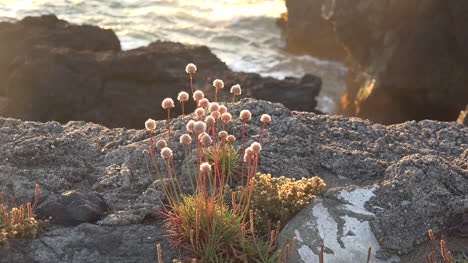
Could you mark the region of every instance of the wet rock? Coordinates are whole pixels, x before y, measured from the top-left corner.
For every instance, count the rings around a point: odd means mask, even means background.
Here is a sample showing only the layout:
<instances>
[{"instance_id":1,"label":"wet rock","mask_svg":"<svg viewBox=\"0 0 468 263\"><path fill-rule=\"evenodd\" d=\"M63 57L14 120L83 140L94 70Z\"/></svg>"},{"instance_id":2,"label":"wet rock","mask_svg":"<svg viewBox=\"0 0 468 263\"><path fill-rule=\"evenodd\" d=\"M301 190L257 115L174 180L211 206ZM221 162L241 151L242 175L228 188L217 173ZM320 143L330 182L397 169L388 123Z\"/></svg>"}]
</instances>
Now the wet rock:
<instances>
[{"instance_id":1,"label":"wet rock","mask_svg":"<svg viewBox=\"0 0 468 263\"><path fill-rule=\"evenodd\" d=\"M51 218L54 224L57 224L65 226L73 226L88 222L95 222L106 214L109 210L108 205L98 195L91 193L84 194L78 191L73 190L64 193L54 200L51 198L42 202L36 210L39 217L44 218Z\"/></svg>"}]
</instances>

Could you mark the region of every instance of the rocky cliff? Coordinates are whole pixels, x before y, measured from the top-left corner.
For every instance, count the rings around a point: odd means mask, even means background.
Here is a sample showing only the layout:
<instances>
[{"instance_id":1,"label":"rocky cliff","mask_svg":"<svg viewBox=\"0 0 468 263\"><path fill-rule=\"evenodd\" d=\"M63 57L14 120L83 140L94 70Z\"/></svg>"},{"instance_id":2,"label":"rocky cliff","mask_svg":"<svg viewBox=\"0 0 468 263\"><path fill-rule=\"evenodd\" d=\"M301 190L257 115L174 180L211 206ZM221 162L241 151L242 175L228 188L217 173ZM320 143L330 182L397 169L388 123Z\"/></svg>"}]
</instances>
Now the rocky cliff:
<instances>
[{"instance_id":1,"label":"rocky cliff","mask_svg":"<svg viewBox=\"0 0 468 263\"><path fill-rule=\"evenodd\" d=\"M361 0L356 1L338 0L286 0L288 11L288 34L296 35L313 36L309 31L312 26L306 27L302 26L317 20L325 20L333 25L334 36L344 46L348 56L348 64L347 89L341 100L338 112L350 116L357 116L383 123L396 123L408 120L434 119L439 120L455 120L460 112L468 102L468 76L466 72L468 65L468 37L464 30L468 25L468 21L465 14L468 10L468 3L464 1L412 0L406 1L383 1ZM321 37L301 44L312 48L316 45L311 42L322 42ZM320 5L322 12L320 16L316 12L304 13L308 8L319 9ZM309 52L310 54L321 53L320 49ZM325 40L333 37L328 35Z\"/></svg>"},{"instance_id":2,"label":"rocky cliff","mask_svg":"<svg viewBox=\"0 0 468 263\"><path fill-rule=\"evenodd\" d=\"M215 97L212 82L215 78L223 79L226 86L220 95L221 101L233 100L228 91L232 85L240 83L243 89L243 95L282 103L292 109L314 111L317 104L315 98L321 90L321 79L309 74L300 79L290 78L283 80L264 78L257 74L237 72L233 72L206 47L158 41L137 49L121 52L119 40L112 30L105 30L95 26L77 26L50 15L38 17L28 17L15 23L0 23L0 88L0 116L42 121L54 120L65 123L71 120L83 120L103 124L110 127L136 128L141 126L148 116L160 119L166 117L158 111L160 101L166 97L176 98L179 91L190 89L188 76L184 71L187 64L192 62L198 65L198 71L194 78L195 88L203 90L209 98ZM194 105L189 103L186 110L192 110Z\"/></svg>"},{"instance_id":3,"label":"rocky cliff","mask_svg":"<svg viewBox=\"0 0 468 263\"><path fill-rule=\"evenodd\" d=\"M228 105L228 110L237 117L241 109L248 109L253 113L247 127L247 144L257 140L261 129L260 116L264 113L270 114L273 120L266 130L258 170L274 175L299 178L317 176L323 177L328 187L322 198L345 195L347 202L342 205L348 208L356 202L360 213L346 213L352 217L363 213L367 214L368 233L379 245L379 256L397 255L401 257L428 243L425 232L429 228L453 238L467 235L466 222L451 220L468 211L468 129L461 124L434 121L410 122L386 126L359 119L292 111L279 104L245 98L239 103ZM161 227L161 217L155 210L160 208L164 198L158 181L148 171L144 151L148 149L148 135L146 131L121 128L110 129L100 125L81 121L73 121L63 124L56 122L24 122L16 119L0 118L0 190L15 196L21 203L34 197L34 184L40 184L42 196L39 210L40 216L54 216L53 224L36 240L13 240L11 249L0 249L0 262L155 262L155 243L162 243L167 259L178 255L177 251L168 249ZM184 186L189 184L184 178L184 151L177 138L186 131L180 116L173 121L173 139L171 143L174 154L174 164ZM314 241L304 238L298 247L310 246L310 251L316 251L315 242L327 242L335 236L343 243L353 235L340 228L330 229L323 240L321 235ZM365 200L348 189L354 187L361 189L372 189L373 193ZM165 138L165 121L158 121L156 139ZM243 124L235 116L232 126L239 137ZM310 217L299 217L300 225L309 225ZM336 249L328 242L327 257ZM359 243L366 250L368 244ZM326 222L330 217L321 216ZM357 237L362 233L354 230ZM291 237L287 231L283 236Z\"/></svg>"}]
</instances>

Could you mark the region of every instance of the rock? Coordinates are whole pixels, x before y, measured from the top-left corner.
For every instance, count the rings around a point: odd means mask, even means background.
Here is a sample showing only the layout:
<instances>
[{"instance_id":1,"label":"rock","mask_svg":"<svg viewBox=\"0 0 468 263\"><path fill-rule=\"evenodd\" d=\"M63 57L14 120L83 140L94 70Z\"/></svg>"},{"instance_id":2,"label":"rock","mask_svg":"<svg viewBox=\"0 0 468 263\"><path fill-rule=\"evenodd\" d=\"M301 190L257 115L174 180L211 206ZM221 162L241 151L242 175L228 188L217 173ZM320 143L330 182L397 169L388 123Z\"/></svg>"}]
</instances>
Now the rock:
<instances>
[{"instance_id":1,"label":"rock","mask_svg":"<svg viewBox=\"0 0 468 263\"><path fill-rule=\"evenodd\" d=\"M106 29L102 29L96 26L84 25L78 26L59 19L54 15L45 15L38 17L27 17L22 20L15 23L0 22L0 39L2 39L0 46L0 84L0 96L5 96L7 88L6 81L10 73L12 64L18 63L19 61L25 59L24 55L28 53L34 46L46 46L51 49L54 48L70 48L76 50L101 51L111 50L120 51L120 43L116 35L112 30Z\"/></svg>"},{"instance_id":2,"label":"rock","mask_svg":"<svg viewBox=\"0 0 468 263\"><path fill-rule=\"evenodd\" d=\"M332 263L347 262L366 262L368 255L368 245L372 246L371 258L371 262L400 262L399 256L393 255L389 260L380 260L375 257L376 251L380 250L380 246L371 228L370 223L374 219L375 215L364 208L364 204L373 196L375 188L355 188L351 189L336 189L328 191L324 197L317 198L303 209L290 221L284 227L280 234L279 241L279 247L284 248L287 239L291 240L295 235L297 238L297 244L288 261L292 263L298 263L317 262L320 249L320 245L324 244L324 261Z\"/></svg>"},{"instance_id":3,"label":"rock","mask_svg":"<svg viewBox=\"0 0 468 263\"><path fill-rule=\"evenodd\" d=\"M457 123L460 123L466 126L468 126L468 105L466 106L464 111L460 111L460 113L457 119Z\"/></svg>"},{"instance_id":4,"label":"rock","mask_svg":"<svg viewBox=\"0 0 468 263\"><path fill-rule=\"evenodd\" d=\"M297 39L298 45L310 47L309 54L319 56L322 49L316 43L329 43L328 39L337 38L346 51L348 68L345 94L342 96L337 113L349 116L356 116L380 123L391 124L411 120L420 120L427 119L451 121L456 120L457 114L465 107L468 96L468 76L465 71L468 66L468 36L462 29L468 26L465 14L468 10L468 1L411 0L407 1L337 0L286 0L288 11L288 39ZM333 32L335 36L325 33L326 37L311 40L307 37L303 39L296 36L315 36L315 31L321 32L325 31ZM320 25L323 30L315 30L315 25ZM318 14L322 5L322 15ZM334 29L329 29L331 23Z\"/></svg>"},{"instance_id":5,"label":"rock","mask_svg":"<svg viewBox=\"0 0 468 263\"><path fill-rule=\"evenodd\" d=\"M147 118L160 119L167 118L167 113L160 108L161 101L168 96L175 100L180 91L190 89L188 76L185 71L186 64L193 61L199 68L194 77L195 89L203 90L210 100L214 100L214 89L211 84L215 78L222 78L227 86L220 92L219 101L231 101L230 87L238 83L243 87L243 96L250 96L275 102L281 102L295 110L314 111L317 104L315 99L320 91L321 83L319 77L309 76L302 79L290 78L283 80L264 78L257 74L251 73L233 72L205 46L184 45L177 43L156 41L147 46L127 51L120 51L107 45L107 49L96 47L97 43L87 45L80 42L86 36L78 34L63 35L61 27L72 27L80 32L93 29L93 34L99 34L99 27L69 25L65 21L53 19L56 17L42 17L38 18L28 18L16 23L3 23L0 27L0 35L17 30L31 30L44 24L49 25L49 20L55 21L53 25L41 29L44 33L40 35L31 35L31 44L16 52L13 48L20 39L13 38L8 45L0 46L0 53L10 54L2 60L9 68L0 68L5 80L3 104L7 106L0 105L0 115L28 120L45 121L53 120L65 123L71 120L79 120L90 121L112 127L142 128L142 124ZM185 104L187 113L196 108L193 101ZM57 35L69 42L49 44L54 41ZM103 31L102 35L93 39L107 38L110 31ZM75 46L66 44L73 41L75 37L80 39ZM182 111L176 110L172 113L179 116Z\"/></svg>"},{"instance_id":6,"label":"rock","mask_svg":"<svg viewBox=\"0 0 468 263\"><path fill-rule=\"evenodd\" d=\"M321 176L330 188L354 185L363 189L373 188L376 184L381 186L374 191L375 197L368 202L382 203L379 193L395 194L394 213L399 215L416 204L426 204L431 192L443 194L434 197L436 201L446 197L449 212L464 213L468 208L458 207L467 197L466 187L468 151L468 128L460 124L434 121L406 122L401 124L386 126L355 118L292 111L280 104L250 99L243 99L238 103L226 105L234 117L231 126L237 138L236 144L240 147L242 123L238 117L241 110L246 109L252 111L252 119L247 124L246 145L258 140L262 125L259 120L262 114L267 113L272 116L272 122L266 126L259 161L259 172L294 178ZM16 197L18 203L33 200L35 183L41 185L41 196L46 200L73 189L85 195L92 193L100 195L111 211L93 225L86 223L74 227L50 226L60 229L60 234L46 234L50 250L71 262L83 261L78 250L88 254L103 253L95 260L108 261L111 256L103 252L95 252L89 247L79 248L79 243L73 243L73 249L64 251L59 240L75 235L82 225L92 226L96 233L112 233L118 241L123 239L133 225L136 229L148 227L152 231L159 231L163 218L157 211L163 209L164 194L152 168L148 169L145 152L148 148L148 131L122 128L109 129L101 125L79 121L74 121L63 124L56 122L41 123L0 117L0 192L4 191ZM187 172L183 147L178 141L181 134L185 133L184 124L193 114L182 120L181 116L172 120L171 145L174 155L174 164L183 189L190 189ZM411 216L438 234L451 227L453 223L444 223L454 216L431 207L428 211L421 209L411 209ZM385 240L370 225L382 251L413 251L417 246L410 237L395 248L392 243L395 235L389 234ZM29 262L47 262L32 253L42 241L27 241L12 252L1 251L11 258L22 253ZM395 232L408 231L407 235L423 239L426 230L423 226L410 229L404 226L394 226ZM114 260L139 262L141 258L132 250L127 258L123 257L126 246L118 247L118 254ZM154 139L167 138L165 121L157 121ZM367 211L375 214L375 225L384 233L390 233L379 216L388 215L384 212ZM421 203L417 203L413 194L401 195L414 190L420 191ZM404 192L395 193L385 182L391 182ZM419 167L428 174L413 173L411 166ZM131 236L133 240L146 231L142 230ZM143 244L144 239L139 239L135 246ZM441 175L446 172L452 176L448 178ZM158 239L165 246L169 244L162 239ZM163 232L152 232L159 236Z\"/></svg>"},{"instance_id":7,"label":"rock","mask_svg":"<svg viewBox=\"0 0 468 263\"><path fill-rule=\"evenodd\" d=\"M157 261L156 249L155 244L162 243L163 262L171 262L173 258L180 257L178 251L169 247L163 238L164 233L160 225L132 225L116 227L106 226L99 226L87 223L72 227L67 227L53 226L48 228L48 231L40 235L39 238L33 240L25 239L12 240L10 249L0 248L0 262L5 263L15 262L18 263L41 262L88 262L92 263L109 262L129 263L138 262L143 262L148 263Z\"/></svg>"},{"instance_id":8,"label":"rock","mask_svg":"<svg viewBox=\"0 0 468 263\"><path fill-rule=\"evenodd\" d=\"M67 226L73 226L88 222L95 222L102 217L108 212L109 208L105 202L98 196L91 193L83 194L78 191L73 190L64 193L55 200L47 200L38 206L37 211L38 216L42 218L47 218L51 217L51 220L56 224Z\"/></svg>"},{"instance_id":9,"label":"rock","mask_svg":"<svg viewBox=\"0 0 468 263\"><path fill-rule=\"evenodd\" d=\"M382 246L386 248L386 251L380 251L386 256L390 253L406 254L417 245L427 240L426 231L430 228L434 229L440 226L448 226L450 217L446 215L457 215L468 211L468 171L456 166L437 156L431 155L414 154L403 158L398 162L389 166L385 172L385 180L380 188L375 191L375 197L372 197L368 204L368 209L376 213L376 219L371 222L373 230ZM403 208L400 204L406 200L407 204Z\"/></svg>"},{"instance_id":10,"label":"rock","mask_svg":"<svg viewBox=\"0 0 468 263\"><path fill-rule=\"evenodd\" d=\"M282 29L283 34L286 39L286 48L295 53L306 53L319 58L344 61L346 57L344 46L338 40L333 28L333 24L323 16L322 11L325 7L325 0L315 0L311 1L295 0L286 0L287 14L281 18L277 22Z\"/></svg>"}]
</instances>

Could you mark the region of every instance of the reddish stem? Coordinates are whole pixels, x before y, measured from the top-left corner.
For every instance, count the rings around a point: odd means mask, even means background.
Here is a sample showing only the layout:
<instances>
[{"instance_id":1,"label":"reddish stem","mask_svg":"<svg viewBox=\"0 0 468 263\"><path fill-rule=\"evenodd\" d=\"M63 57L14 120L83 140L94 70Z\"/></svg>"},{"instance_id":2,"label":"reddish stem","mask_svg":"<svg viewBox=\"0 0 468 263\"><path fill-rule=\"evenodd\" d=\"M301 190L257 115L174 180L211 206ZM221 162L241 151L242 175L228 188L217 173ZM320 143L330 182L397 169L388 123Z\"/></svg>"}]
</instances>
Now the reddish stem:
<instances>
[{"instance_id":1,"label":"reddish stem","mask_svg":"<svg viewBox=\"0 0 468 263\"><path fill-rule=\"evenodd\" d=\"M259 142L260 144L262 141L263 135L264 133L265 123L263 123L262 128L260 135Z\"/></svg>"},{"instance_id":2,"label":"reddish stem","mask_svg":"<svg viewBox=\"0 0 468 263\"><path fill-rule=\"evenodd\" d=\"M171 133L170 118L170 108L168 108L168 118L167 122L168 132L168 145L170 148L171 142Z\"/></svg>"},{"instance_id":3,"label":"reddish stem","mask_svg":"<svg viewBox=\"0 0 468 263\"><path fill-rule=\"evenodd\" d=\"M190 82L190 87L192 92L192 96L194 92L193 85L193 80L192 73L189 74Z\"/></svg>"},{"instance_id":4,"label":"reddish stem","mask_svg":"<svg viewBox=\"0 0 468 263\"><path fill-rule=\"evenodd\" d=\"M242 136L242 156L241 154L242 158L245 153L245 140L246 126L246 122L244 119L243 123ZM242 162L242 167L241 180L241 184L243 184L244 170L244 162Z\"/></svg>"}]
</instances>

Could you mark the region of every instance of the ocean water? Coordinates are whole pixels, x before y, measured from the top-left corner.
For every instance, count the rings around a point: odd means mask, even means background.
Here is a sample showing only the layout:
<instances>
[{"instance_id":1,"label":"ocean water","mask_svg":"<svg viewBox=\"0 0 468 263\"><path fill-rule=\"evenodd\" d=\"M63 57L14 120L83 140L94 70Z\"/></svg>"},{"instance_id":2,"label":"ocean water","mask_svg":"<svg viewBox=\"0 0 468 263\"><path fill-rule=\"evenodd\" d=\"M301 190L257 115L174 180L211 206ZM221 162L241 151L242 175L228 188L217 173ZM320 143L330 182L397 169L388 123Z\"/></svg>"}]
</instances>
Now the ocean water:
<instances>
[{"instance_id":1,"label":"ocean water","mask_svg":"<svg viewBox=\"0 0 468 263\"><path fill-rule=\"evenodd\" d=\"M0 21L14 21L27 16L55 13L59 18L78 24L93 24L101 27L113 29L121 41L123 49L132 49L149 43L156 40L164 40L192 44L206 45L234 71L253 72L282 79L287 76L301 77L306 72L322 77L323 87L319 99L319 109L325 112L332 112L345 88L344 77L347 69L341 63L319 59L309 56L297 56L284 51L284 42L279 29L275 24L275 20L281 13L286 11L284 0L194 0L190 1L178 0L0 0Z\"/></svg>"}]
</instances>

